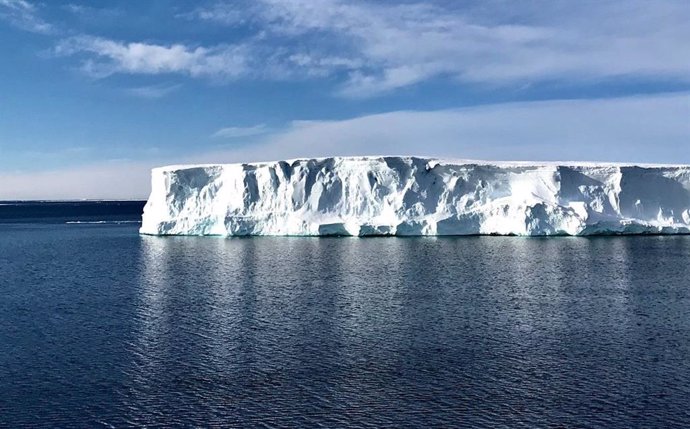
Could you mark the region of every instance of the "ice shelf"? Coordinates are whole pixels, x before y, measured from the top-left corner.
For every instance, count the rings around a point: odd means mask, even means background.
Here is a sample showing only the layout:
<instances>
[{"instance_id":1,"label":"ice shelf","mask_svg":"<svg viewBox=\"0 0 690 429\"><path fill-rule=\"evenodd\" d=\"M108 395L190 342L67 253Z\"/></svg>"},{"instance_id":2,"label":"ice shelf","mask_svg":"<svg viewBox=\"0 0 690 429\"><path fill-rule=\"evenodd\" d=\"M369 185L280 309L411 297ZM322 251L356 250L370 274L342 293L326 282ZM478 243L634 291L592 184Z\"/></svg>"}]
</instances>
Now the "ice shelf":
<instances>
[{"instance_id":1,"label":"ice shelf","mask_svg":"<svg viewBox=\"0 0 690 429\"><path fill-rule=\"evenodd\" d=\"M454 161L428 158L427 157L339 157L255 163L160 167L152 170L152 191L144 210L140 233L156 235L200 235L245 236L250 235L305 236L341 235L352 236L388 235L570 235L659 233L664 234L690 233L690 166L661 166L587 163L551 163Z\"/></svg>"}]
</instances>

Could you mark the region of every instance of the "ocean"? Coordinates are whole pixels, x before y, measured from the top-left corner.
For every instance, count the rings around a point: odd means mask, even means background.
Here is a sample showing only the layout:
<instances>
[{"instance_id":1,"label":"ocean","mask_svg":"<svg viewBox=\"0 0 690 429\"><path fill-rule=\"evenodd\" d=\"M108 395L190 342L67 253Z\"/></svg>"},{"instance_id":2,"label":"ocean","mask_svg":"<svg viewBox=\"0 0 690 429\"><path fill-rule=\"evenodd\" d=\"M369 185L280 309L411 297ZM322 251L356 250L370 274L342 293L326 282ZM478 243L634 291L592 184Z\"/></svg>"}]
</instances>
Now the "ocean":
<instances>
[{"instance_id":1,"label":"ocean","mask_svg":"<svg viewBox=\"0 0 690 429\"><path fill-rule=\"evenodd\" d=\"M611 427L690 427L690 236L578 237L288 238L151 237L137 234L143 202L4 203L0 205L0 427L200 426L239 427Z\"/></svg>"}]
</instances>

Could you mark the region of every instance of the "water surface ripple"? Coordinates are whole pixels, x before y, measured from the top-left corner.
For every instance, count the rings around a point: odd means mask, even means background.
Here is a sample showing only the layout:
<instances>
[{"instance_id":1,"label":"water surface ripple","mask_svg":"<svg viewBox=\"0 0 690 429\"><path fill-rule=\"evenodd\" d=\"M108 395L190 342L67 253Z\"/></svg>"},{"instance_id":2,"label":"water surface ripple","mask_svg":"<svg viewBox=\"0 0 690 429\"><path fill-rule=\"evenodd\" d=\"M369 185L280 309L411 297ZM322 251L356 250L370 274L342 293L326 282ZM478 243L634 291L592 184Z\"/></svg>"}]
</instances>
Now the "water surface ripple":
<instances>
[{"instance_id":1,"label":"water surface ripple","mask_svg":"<svg viewBox=\"0 0 690 429\"><path fill-rule=\"evenodd\" d=\"M0 225L0 381L0 427L110 426L337 427L689 427L690 417L690 237L526 238L490 237L438 238L265 238L239 239L137 236L136 225Z\"/></svg>"}]
</instances>

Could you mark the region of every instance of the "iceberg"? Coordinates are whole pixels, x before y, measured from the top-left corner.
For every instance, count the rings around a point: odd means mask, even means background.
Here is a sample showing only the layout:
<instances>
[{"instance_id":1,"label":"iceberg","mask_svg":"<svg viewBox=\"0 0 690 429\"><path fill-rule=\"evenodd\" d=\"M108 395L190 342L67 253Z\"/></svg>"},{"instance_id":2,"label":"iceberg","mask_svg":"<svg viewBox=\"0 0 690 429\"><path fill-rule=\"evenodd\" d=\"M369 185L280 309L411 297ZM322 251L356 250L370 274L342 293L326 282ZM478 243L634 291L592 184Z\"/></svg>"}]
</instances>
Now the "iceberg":
<instances>
[{"instance_id":1,"label":"iceberg","mask_svg":"<svg viewBox=\"0 0 690 429\"><path fill-rule=\"evenodd\" d=\"M152 190L144 209L140 233L153 235L282 236L377 236L510 235L533 236L619 234L690 234L690 166L649 165L456 161L417 157L336 157L255 163L160 167L152 170Z\"/></svg>"}]
</instances>

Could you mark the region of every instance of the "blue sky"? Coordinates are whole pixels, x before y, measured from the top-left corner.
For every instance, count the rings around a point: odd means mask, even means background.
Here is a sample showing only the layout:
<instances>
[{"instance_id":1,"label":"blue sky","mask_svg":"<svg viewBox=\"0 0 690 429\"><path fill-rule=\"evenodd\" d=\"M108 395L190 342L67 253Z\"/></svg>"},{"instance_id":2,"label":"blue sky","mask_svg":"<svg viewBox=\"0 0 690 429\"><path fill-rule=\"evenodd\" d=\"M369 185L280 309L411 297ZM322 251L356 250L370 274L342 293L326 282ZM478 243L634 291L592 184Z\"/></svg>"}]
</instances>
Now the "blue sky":
<instances>
[{"instance_id":1,"label":"blue sky","mask_svg":"<svg viewBox=\"0 0 690 429\"><path fill-rule=\"evenodd\" d=\"M244 162L309 156L407 154L473 159L610 161L690 164L690 4L686 0L570 1L414 1L271 0L178 2L161 0L106 2L0 0L0 198L138 198L148 194L148 170L153 166L174 163Z\"/></svg>"}]
</instances>

